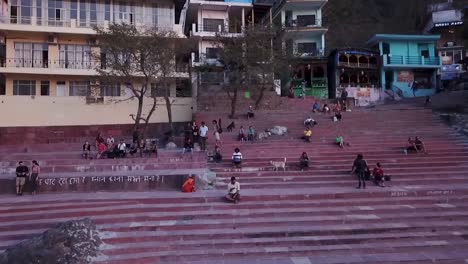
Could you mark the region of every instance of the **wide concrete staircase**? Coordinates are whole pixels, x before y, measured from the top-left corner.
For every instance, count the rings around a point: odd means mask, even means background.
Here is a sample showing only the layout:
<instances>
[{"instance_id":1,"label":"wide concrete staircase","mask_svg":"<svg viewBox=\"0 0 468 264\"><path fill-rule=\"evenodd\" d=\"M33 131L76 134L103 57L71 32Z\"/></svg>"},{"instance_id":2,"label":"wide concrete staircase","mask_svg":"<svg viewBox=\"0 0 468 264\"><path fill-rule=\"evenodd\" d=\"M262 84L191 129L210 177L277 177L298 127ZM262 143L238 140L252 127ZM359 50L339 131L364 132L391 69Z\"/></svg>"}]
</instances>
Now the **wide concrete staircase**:
<instances>
[{"instance_id":1,"label":"wide concrete staircase","mask_svg":"<svg viewBox=\"0 0 468 264\"><path fill-rule=\"evenodd\" d=\"M3 196L0 208L0 250L35 235L59 222L73 218L90 217L96 222L103 240L101 255L94 259L94 263L164 263L244 264L374 263L468 263L468 139L455 133L428 110L418 106L419 102L387 105L369 109L357 109L343 114L343 121L334 123L329 115L313 114L319 124L313 130L312 143L305 143L298 139L303 131L302 121L310 112L312 101L294 100L295 110L259 112L252 121L239 116L235 121L237 128L231 133L223 132L221 146L225 161L208 165L218 176L217 190L184 194L173 191L165 191L72 193L53 193L19 197ZM361 152L371 166L379 161L392 180L385 189L368 183L368 189L355 189L356 179L349 174L352 161ZM273 136L263 141L241 143L235 139L240 125L252 125L259 131L276 125L287 126L290 132L284 136ZM228 179L236 175L241 183L242 201L238 204L228 204L222 199ZM402 151L408 136L422 137L427 146L428 155L405 155ZM232 169L229 159L234 147L239 147L245 158L242 169ZM230 123L225 114L202 113L196 115L197 122L221 118L225 126ZM302 172L297 167L297 160L303 151L308 152L311 162L309 170ZM268 161L281 159L288 158L286 171L273 171ZM352 145L341 150L333 144L335 135L341 135ZM1 152L9 161L31 153L15 153ZM151 160L128 159L128 163L148 163L151 169L157 169ZM107 162L119 164L123 161L102 160L96 165L84 165L110 168ZM197 160L186 164L204 164L202 155ZM167 154L167 166L172 166L171 154ZM214 145L212 135L209 140L210 150ZM54 164L51 157L50 163L52 174Z\"/></svg>"}]
</instances>

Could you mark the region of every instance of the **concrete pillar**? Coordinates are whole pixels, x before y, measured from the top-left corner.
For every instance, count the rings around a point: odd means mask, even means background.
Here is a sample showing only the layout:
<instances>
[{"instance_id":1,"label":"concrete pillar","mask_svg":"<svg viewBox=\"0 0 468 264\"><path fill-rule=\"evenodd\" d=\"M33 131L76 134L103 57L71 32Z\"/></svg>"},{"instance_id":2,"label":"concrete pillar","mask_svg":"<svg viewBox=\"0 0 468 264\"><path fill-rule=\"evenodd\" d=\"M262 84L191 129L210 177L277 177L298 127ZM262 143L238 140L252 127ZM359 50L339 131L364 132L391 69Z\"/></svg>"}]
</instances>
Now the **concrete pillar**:
<instances>
[{"instance_id":1,"label":"concrete pillar","mask_svg":"<svg viewBox=\"0 0 468 264\"><path fill-rule=\"evenodd\" d=\"M252 25L256 24L255 23L254 10L253 8L251 12L252 16Z\"/></svg>"},{"instance_id":2,"label":"concrete pillar","mask_svg":"<svg viewBox=\"0 0 468 264\"><path fill-rule=\"evenodd\" d=\"M322 34L321 38L322 46L322 51L325 52L325 34Z\"/></svg>"},{"instance_id":3,"label":"concrete pillar","mask_svg":"<svg viewBox=\"0 0 468 264\"><path fill-rule=\"evenodd\" d=\"M194 23L192 23L192 33L198 32L196 30L196 24Z\"/></svg>"},{"instance_id":4,"label":"concrete pillar","mask_svg":"<svg viewBox=\"0 0 468 264\"><path fill-rule=\"evenodd\" d=\"M285 12L283 9L281 12L281 24L283 28L285 25Z\"/></svg>"},{"instance_id":5,"label":"concrete pillar","mask_svg":"<svg viewBox=\"0 0 468 264\"><path fill-rule=\"evenodd\" d=\"M242 31L245 27L245 10L246 9L242 8L241 13Z\"/></svg>"}]
</instances>

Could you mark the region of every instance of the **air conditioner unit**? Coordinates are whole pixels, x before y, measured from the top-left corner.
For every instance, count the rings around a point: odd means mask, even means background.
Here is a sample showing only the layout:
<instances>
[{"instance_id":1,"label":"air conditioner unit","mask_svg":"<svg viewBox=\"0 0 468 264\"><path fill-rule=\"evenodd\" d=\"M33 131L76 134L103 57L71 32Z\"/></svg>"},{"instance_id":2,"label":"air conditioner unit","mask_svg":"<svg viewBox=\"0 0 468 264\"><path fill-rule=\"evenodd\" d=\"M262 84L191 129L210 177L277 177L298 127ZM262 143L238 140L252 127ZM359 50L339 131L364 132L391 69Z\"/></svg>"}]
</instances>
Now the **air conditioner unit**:
<instances>
[{"instance_id":1,"label":"air conditioner unit","mask_svg":"<svg viewBox=\"0 0 468 264\"><path fill-rule=\"evenodd\" d=\"M47 39L47 42L50 44L54 44L58 43L58 39L56 35L49 35Z\"/></svg>"}]
</instances>

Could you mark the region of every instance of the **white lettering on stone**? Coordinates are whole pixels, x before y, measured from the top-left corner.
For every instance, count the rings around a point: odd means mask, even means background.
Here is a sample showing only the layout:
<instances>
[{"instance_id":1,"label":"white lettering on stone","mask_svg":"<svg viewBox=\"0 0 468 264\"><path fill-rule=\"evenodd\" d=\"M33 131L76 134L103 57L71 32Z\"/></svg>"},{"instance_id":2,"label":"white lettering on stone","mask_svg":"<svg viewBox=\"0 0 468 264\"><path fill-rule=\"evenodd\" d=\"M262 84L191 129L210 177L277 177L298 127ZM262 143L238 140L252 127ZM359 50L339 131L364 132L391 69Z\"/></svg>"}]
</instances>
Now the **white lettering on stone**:
<instances>
[{"instance_id":1,"label":"white lettering on stone","mask_svg":"<svg viewBox=\"0 0 468 264\"><path fill-rule=\"evenodd\" d=\"M408 193L406 192L391 192L391 197L401 197L408 196Z\"/></svg>"},{"instance_id":2,"label":"white lettering on stone","mask_svg":"<svg viewBox=\"0 0 468 264\"><path fill-rule=\"evenodd\" d=\"M44 179L45 186L46 185L51 185L51 186L55 185L56 181L56 179L52 178L48 178L50 179Z\"/></svg>"},{"instance_id":3,"label":"white lettering on stone","mask_svg":"<svg viewBox=\"0 0 468 264\"><path fill-rule=\"evenodd\" d=\"M67 183L67 179L65 178L59 178L58 182L60 186L66 185Z\"/></svg>"},{"instance_id":4,"label":"white lettering on stone","mask_svg":"<svg viewBox=\"0 0 468 264\"><path fill-rule=\"evenodd\" d=\"M138 183L141 181L141 177L139 176L128 176L127 178L127 182Z\"/></svg>"}]
</instances>

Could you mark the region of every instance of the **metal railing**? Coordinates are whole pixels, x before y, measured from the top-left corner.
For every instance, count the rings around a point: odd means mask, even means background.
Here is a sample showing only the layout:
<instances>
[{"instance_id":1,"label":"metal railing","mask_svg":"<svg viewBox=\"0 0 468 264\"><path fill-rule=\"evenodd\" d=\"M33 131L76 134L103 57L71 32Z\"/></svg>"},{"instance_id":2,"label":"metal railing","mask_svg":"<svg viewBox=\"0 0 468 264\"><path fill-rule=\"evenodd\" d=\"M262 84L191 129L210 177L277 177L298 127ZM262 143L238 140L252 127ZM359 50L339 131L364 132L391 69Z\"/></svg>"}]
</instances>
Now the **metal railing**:
<instances>
[{"instance_id":1,"label":"metal railing","mask_svg":"<svg viewBox=\"0 0 468 264\"><path fill-rule=\"evenodd\" d=\"M17 58L0 58L0 67L28 68L45 68L68 69L94 69L101 66L101 62L93 60L88 61L78 60L47 60L39 59Z\"/></svg>"},{"instance_id":2,"label":"metal railing","mask_svg":"<svg viewBox=\"0 0 468 264\"><path fill-rule=\"evenodd\" d=\"M296 21L298 20L291 20L285 21L284 26L284 28L288 29L301 28L318 28L322 27L322 21L319 19L315 19L315 21L311 23L301 22Z\"/></svg>"},{"instance_id":3,"label":"metal railing","mask_svg":"<svg viewBox=\"0 0 468 264\"><path fill-rule=\"evenodd\" d=\"M242 27L240 26L232 26L228 27L227 25L223 24L198 24L196 30L196 32L203 32L222 33L242 33Z\"/></svg>"},{"instance_id":4,"label":"metal railing","mask_svg":"<svg viewBox=\"0 0 468 264\"><path fill-rule=\"evenodd\" d=\"M374 63L366 62L368 63L364 63L356 62L358 63L349 62L339 61L338 64L338 66L345 67L360 68L377 69L379 65Z\"/></svg>"},{"instance_id":5,"label":"metal railing","mask_svg":"<svg viewBox=\"0 0 468 264\"><path fill-rule=\"evenodd\" d=\"M318 50L304 51L297 51L293 54L297 57L323 57L324 55L324 50L320 49L316 49Z\"/></svg>"},{"instance_id":6,"label":"metal railing","mask_svg":"<svg viewBox=\"0 0 468 264\"><path fill-rule=\"evenodd\" d=\"M220 67L223 66L223 65L219 57L215 57L209 56L208 58L207 54L203 53L201 54L195 54L195 56L192 62L195 66L199 65L210 66L216 66Z\"/></svg>"},{"instance_id":7,"label":"metal railing","mask_svg":"<svg viewBox=\"0 0 468 264\"><path fill-rule=\"evenodd\" d=\"M35 25L40 26L57 27L74 28L72 27L81 28L92 28L96 26L105 26L106 24L119 23L126 23L148 28L156 28L162 30L173 30L174 28L172 23L173 19L173 15L167 15L155 17L149 16L136 15L131 19L119 19L105 20L103 14L98 14L96 19L74 19L70 18L69 13L61 19L52 19L45 17L23 16L0 16L0 24Z\"/></svg>"},{"instance_id":8,"label":"metal railing","mask_svg":"<svg viewBox=\"0 0 468 264\"><path fill-rule=\"evenodd\" d=\"M413 56L391 55L383 55L387 58L385 59L384 60L386 65L423 65L436 66L440 65L440 58L438 57L433 57Z\"/></svg>"}]
</instances>

